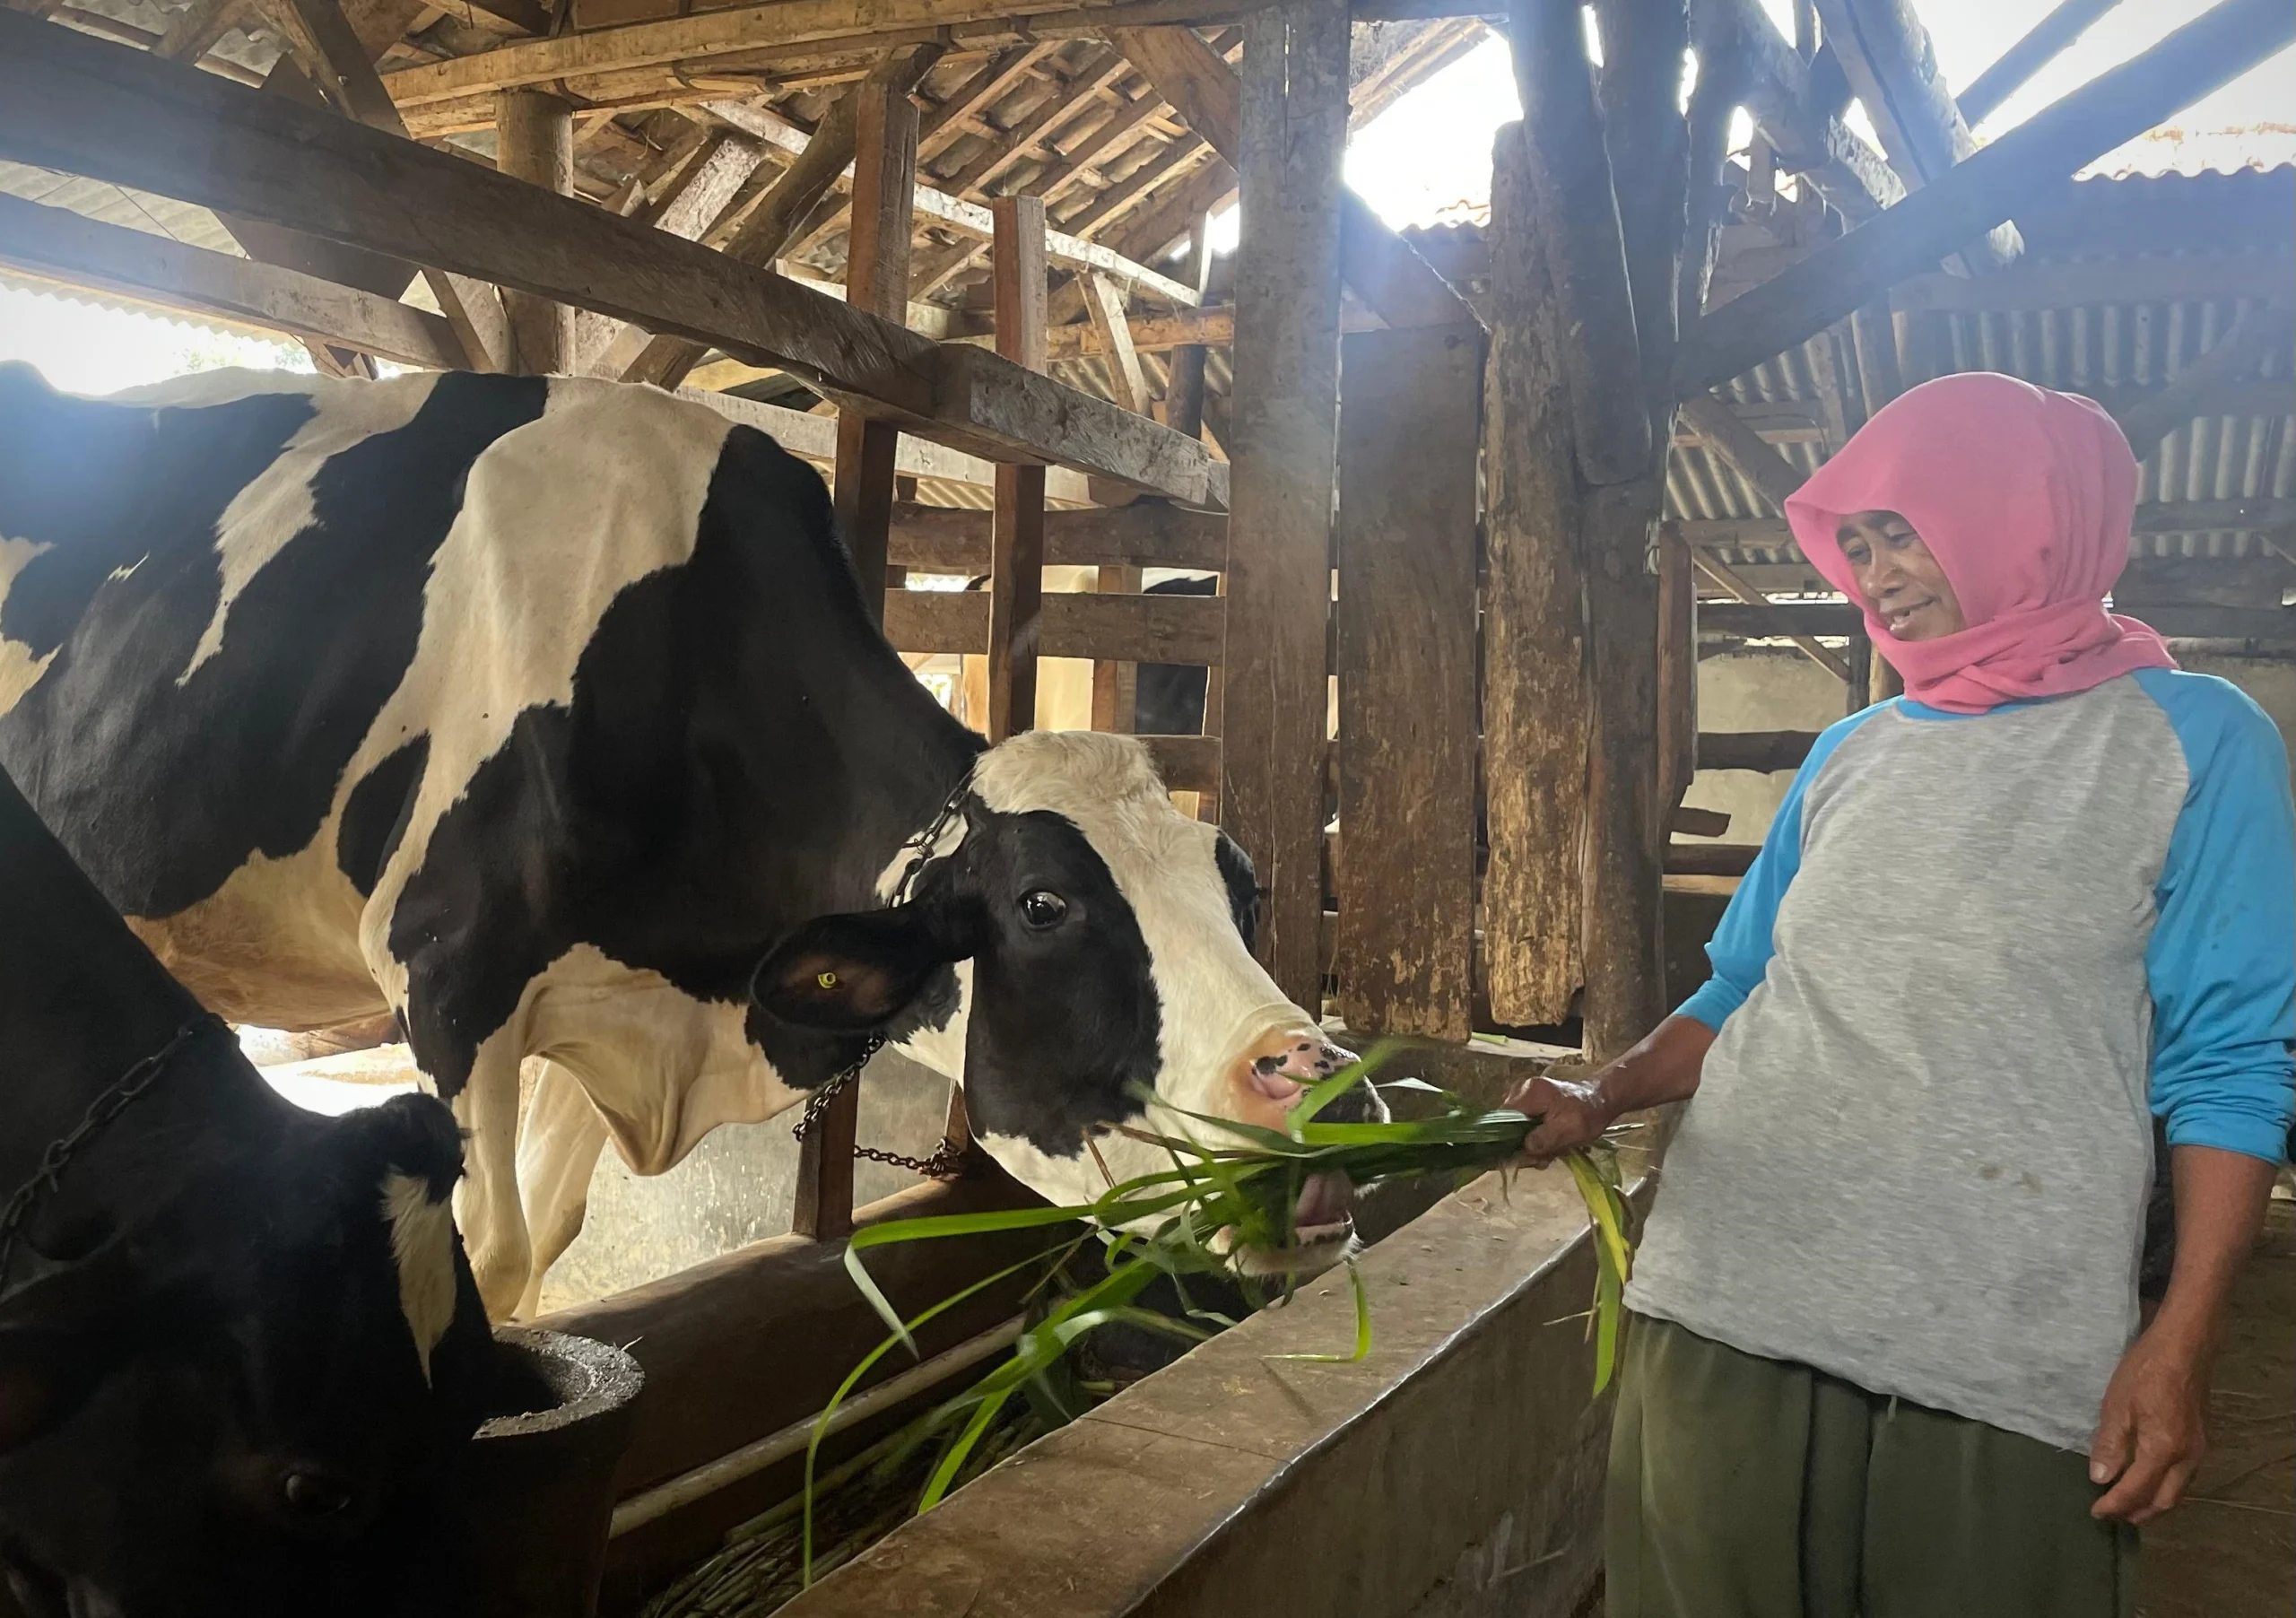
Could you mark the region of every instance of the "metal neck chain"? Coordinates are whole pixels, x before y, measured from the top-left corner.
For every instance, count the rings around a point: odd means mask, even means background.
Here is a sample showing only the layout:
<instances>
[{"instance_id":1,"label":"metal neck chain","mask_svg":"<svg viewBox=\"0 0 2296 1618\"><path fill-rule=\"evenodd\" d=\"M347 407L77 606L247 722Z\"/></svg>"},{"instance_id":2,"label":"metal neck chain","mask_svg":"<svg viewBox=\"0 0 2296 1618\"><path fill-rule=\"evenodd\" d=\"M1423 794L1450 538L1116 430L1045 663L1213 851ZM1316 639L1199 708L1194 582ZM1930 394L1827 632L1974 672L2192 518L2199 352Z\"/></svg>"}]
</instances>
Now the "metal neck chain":
<instances>
[{"instance_id":1,"label":"metal neck chain","mask_svg":"<svg viewBox=\"0 0 2296 1618\"><path fill-rule=\"evenodd\" d=\"M927 1179L945 1179L956 1178L961 1171L968 1147L945 1137L930 1155L921 1159L855 1144L852 1155L903 1169ZM800 1144L806 1139L840 1092L856 1081L865 1066L888 1043L883 1038L873 1036L865 1045L859 1057L810 1095L792 1135Z\"/></svg>"},{"instance_id":2,"label":"metal neck chain","mask_svg":"<svg viewBox=\"0 0 2296 1618\"><path fill-rule=\"evenodd\" d=\"M201 1032L227 1027L220 1017L204 1013L181 1025L161 1048L135 1063L91 1102L82 1119L70 1132L48 1144L33 1173L17 1188L0 1214L0 1278L4 1280L13 1259L15 1245L22 1227L42 1200L57 1189L63 1172L78 1153L102 1133L128 1106L155 1085L176 1056Z\"/></svg>"},{"instance_id":3,"label":"metal neck chain","mask_svg":"<svg viewBox=\"0 0 2296 1618\"><path fill-rule=\"evenodd\" d=\"M915 883L949 826L961 814L973 779L969 769L944 802L936 815L925 830L900 846L911 856L897 883L890 902L893 908L908 902ZM969 1146L944 1137L930 1155L921 1159L854 1143L851 1155L903 1169L927 1179L949 1179L961 1174ZM867 1064L888 1042L882 1035L869 1038L857 1057L809 1096L792 1137L803 1144L827 1112L839 1095L856 1081Z\"/></svg>"}]
</instances>

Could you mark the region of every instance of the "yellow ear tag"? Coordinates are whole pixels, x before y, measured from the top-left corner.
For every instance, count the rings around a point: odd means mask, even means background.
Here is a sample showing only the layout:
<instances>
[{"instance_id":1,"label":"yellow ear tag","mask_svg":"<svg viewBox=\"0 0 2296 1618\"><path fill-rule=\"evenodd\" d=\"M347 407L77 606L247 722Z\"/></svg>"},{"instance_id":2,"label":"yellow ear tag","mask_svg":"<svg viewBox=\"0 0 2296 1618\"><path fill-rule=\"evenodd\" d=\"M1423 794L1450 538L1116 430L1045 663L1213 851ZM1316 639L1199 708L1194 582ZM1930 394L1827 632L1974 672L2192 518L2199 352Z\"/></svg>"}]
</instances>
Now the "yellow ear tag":
<instances>
[{"instance_id":1,"label":"yellow ear tag","mask_svg":"<svg viewBox=\"0 0 2296 1618\"><path fill-rule=\"evenodd\" d=\"M838 973L832 971L825 970L817 974L816 980L819 987L824 990L835 988L839 982Z\"/></svg>"}]
</instances>

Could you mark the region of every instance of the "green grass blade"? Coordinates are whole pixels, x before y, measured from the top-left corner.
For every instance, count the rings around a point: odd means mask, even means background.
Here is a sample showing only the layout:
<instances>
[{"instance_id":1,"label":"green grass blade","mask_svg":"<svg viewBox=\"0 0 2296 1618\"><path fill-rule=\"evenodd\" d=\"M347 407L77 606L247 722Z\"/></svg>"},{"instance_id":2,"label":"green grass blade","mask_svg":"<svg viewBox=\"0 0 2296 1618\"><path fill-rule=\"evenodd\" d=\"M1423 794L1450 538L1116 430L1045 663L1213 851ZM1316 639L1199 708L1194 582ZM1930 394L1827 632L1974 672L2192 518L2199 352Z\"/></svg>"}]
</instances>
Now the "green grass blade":
<instances>
[{"instance_id":1,"label":"green grass blade","mask_svg":"<svg viewBox=\"0 0 2296 1618\"><path fill-rule=\"evenodd\" d=\"M1265 1356L1267 1360L1318 1363L1357 1363L1367 1358L1372 1348L1372 1330L1367 1294L1357 1266L1351 1260L1345 1266L1355 1309L1356 1335L1352 1353L1344 1354L1323 1353L1290 1353Z\"/></svg>"}]
</instances>

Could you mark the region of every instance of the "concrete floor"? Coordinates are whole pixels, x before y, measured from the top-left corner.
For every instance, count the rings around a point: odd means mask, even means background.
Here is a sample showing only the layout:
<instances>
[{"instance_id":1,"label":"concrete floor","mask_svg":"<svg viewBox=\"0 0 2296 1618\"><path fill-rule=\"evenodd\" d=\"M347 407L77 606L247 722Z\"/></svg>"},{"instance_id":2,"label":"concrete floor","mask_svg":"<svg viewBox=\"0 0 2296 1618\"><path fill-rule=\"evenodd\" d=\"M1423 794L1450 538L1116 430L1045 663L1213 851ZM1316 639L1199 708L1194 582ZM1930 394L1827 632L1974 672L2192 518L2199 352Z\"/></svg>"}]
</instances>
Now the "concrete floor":
<instances>
[{"instance_id":1,"label":"concrete floor","mask_svg":"<svg viewBox=\"0 0 2296 1618\"><path fill-rule=\"evenodd\" d=\"M2230 1338L2219 1366L2210 1409L2212 1449L2184 1505L2145 1533L2141 1567L2139 1618L2283 1618L2296 1608L2296 1204L2274 1202L2264 1240L2236 1290Z\"/></svg>"}]
</instances>

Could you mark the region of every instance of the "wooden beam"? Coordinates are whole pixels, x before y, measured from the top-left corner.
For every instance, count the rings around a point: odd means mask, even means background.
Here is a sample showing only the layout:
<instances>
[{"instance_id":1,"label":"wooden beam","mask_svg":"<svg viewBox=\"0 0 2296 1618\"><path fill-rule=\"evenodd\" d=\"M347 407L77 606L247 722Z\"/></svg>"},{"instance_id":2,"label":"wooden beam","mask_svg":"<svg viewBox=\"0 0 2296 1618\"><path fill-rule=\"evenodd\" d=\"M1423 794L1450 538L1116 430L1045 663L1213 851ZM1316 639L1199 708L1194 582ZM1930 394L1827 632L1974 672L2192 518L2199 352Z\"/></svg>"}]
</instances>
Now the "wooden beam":
<instances>
[{"instance_id":1,"label":"wooden beam","mask_svg":"<svg viewBox=\"0 0 2296 1618\"><path fill-rule=\"evenodd\" d=\"M1855 225L1900 200L1906 189L1882 157L1845 125L1813 86L1809 63L1771 22L1758 0L1700 0L1694 13L1701 58L1735 54L1746 63L1746 109L1781 168L1809 179L1825 201Z\"/></svg>"},{"instance_id":2,"label":"wooden beam","mask_svg":"<svg viewBox=\"0 0 2296 1618\"><path fill-rule=\"evenodd\" d=\"M708 136L649 218L654 228L687 240L703 238L763 162L764 147L752 137L722 129ZM652 339L641 328L628 326L585 312L577 318L572 371L618 378L636 362Z\"/></svg>"},{"instance_id":3,"label":"wooden beam","mask_svg":"<svg viewBox=\"0 0 2296 1618\"><path fill-rule=\"evenodd\" d=\"M1934 182L1976 149L1976 144L1943 78L1929 36L1908 0L1816 0L1829 45L1874 125L1892 165L1909 189ZM2014 261L2022 248L2013 226L2005 223L1960 250L1960 262L1979 275Z\"/></svg>"},{"instance_id":4,"label":"wooden beam","mask_svg":"<svg viewBox=\"0 0 2296 1618\"><path fill-rule=\"evenodd\" d=\"M1676 359L1675 387L1681 397L1705 392L1823 330L1892 284L1970 240L2083 164L2159 123L2296 39L2296 13L2275 0L2222 0L2212 10L1975 152L1938 180L1705 318L1686 335Z\"/></svg>"},{"instance_id":5,"label":"wooden beam","mask_svg":"<svg viewBox=\"0 0 2296 1618\"><path fill-rule=\"evenodd\" d=\"M249 0L196 0L175 16L164 34L149 47L152 53L170 59L197 63L224 35L240 24Z\"/></svg>"},{"instance_id":6,"label":"wooden beam","mask_svg":"<svg viewBox=\"0 0 2296 1618\"><path fill-rule=\"evenodd\" d=\"M1818 739L1817 732L1772 731L1765 732L1703 732L1697 736L1697 760L1700 770L1726 770L1772 773L1799 770Z\"/></svg>"},{"instance_id":7,"label":"wooden beam","mask_svg":"<svg viewBox=\"0 0 2296 1618\"><path fill-rule=\"evenodd\" d=\"M997 468L987 608L988 735L992 744L1035 726L1038 658L1043 625L1044 483L1040 467L1011 465ZM1044 208L1040 197L1006 197L993 204L996 233L992 261L996 340L1000 356L1031 371L1043 370L1047 278Z\"/></svg>"},{"instance_id":8,"label":"wooden beam","mask_svg":"<svg viewBox=\"0 0 2296 1618\"><path fill-rule=\"evenodd\" d=\"M2089 26L2117 5L2119 0L2062 0L2060 4L1997 57L1958 98L1958 111L1967 126L1975 128L2050 62L2080 38Z\"/></svg>"},{"instance_id":9,"label":"wooden beam","mask_svg":"<svg viewBox=\"0 0 2296 1618\"><path fill-rule=\"evenodd\" d=\"M1076 117L1084 108L1129 70L1114 53L1101 48L1086 54L1074 76L1058 86L1016 126L990 141L987 148L948 181L948 190L960 196L977 194Z\"/></svg>"},{"instance_id":10,"label":"wooden beam","mask_svg":"<svg viewBox=\"0 0 2296 1618\"><path fill-rule=\"evenodd\" d=\"M1481 326L1360 333L1344 341L1336 562L1343 584L1336 608L1341 820L1350 852L1337 873L1340 925L1335 976L1350 1028L1463 1042L1472 1031L1476 855L1478 448L1483 361Z\"/></svg>"},{"instance_id":11,"label":"wooden beam","mask_svg":"<svg viewBox=\"0 0 2296 1618\"><path fill-rule=\"evenodd\" d=\"M1488 561L1483 633L1484 735L1489 857L1484 883L1484 960L1493 1016L1509 1026L1548 1026L1565 1021L1582 981L1583 839L1588 701L1585 688L1585 588L1579 548L1579 499L1570 444L1571 426L1536 199L1530 183L1521 124L1512 124L1495 136L1492 204L1492 350L1486 370L1484 434Z\"/></svg>"},{"instance_id":12,"label":"wooden beam","mask_svg":"<svg viewBox=\"0 0 2296 1618\"><path fill-rule=\"evenodd\" d=\"M1554 295L1561 310L1557 328L1574 416L1574 452L1582 474L1596 485L1615 484L1646 475L1651 453L1650 421L1640 387L1641 363L1621 220L1578 6L1573 0L1516 0L1511 30L1518 81L1526 109L1524 132Z\"/></svg>"},{"instance_id":13,"label":"wooden beam","mask_svg":"<svg viewBox=\"0 0 2296 1618\"><path fill-rule=\"evenodd\" d=\"M2212 395L2271 355L2285 352L2292 329L2296 326L2296 311L2285 303L2259 305L2244 313L2205 355L2184 367L2166 387L2139 404L2118 413L2117 419L2140 461L2149 457L2166 436L2205 413ZM2283 376L2274 386L2285 404L2296 391Z\"/></svg>"},{"instance_id":14,"label":"wooden beam","mask_svg":"<svg viewBox=\"0 0 2296 1618\"><path fill-rule=\"evenodd\" d=\"M1083 279L1087 307L1092 326L1108 365L1116 402L1133 412L1146 414L1150 402L1146 382L1130 335L1123 292L1105 277L1096 274Z\"/></svg>"},{"instance_id":15,"label":"wooden beam","mask_svg":"<svg viewBox=\"0 0 2296 1618\"><path fill-rule=\"evenodd\" d=\"M1701 445L1730 464L1769 500L1782 510L1785 500L1805 481L1800 470L1780 455L1725 401L1709 394L1682 401L1679 413L1682 421L1698 434Z\"/></svg>"},{"instance_id":16,"label":"wooden beam","mask_svg":"<svg viewBox=\"0 0 2296 1618\"><path fill-rule=\"evenodd\" d=\"M993 53L978 70L924 117L920 126L918 155L922 165L971 132L971 121L1015 87L1045 57L1060 48L1060 42L1048 40L1016 46Z\"/></svg>"},{"instance_id":17,"label":"wooden beam","mask_svg":"<svg viewBox=\"0 0 2296 1618\"><path fill-rule=\"evenodd\" d=\"M1190 511L1161 500L1140 500L1120 507L1047 511L1045 522L1046 563L1052 566L1153 567L1218 572L1226 561L1227 520L1217 514ZM977 509L927 507L905 503L895 506L890 540L890 561L918 571L972 576L987 572L990 561L991 511Z\"/></svg>"},{"instance_id":18,"label":"wooden beam","mask_svg":"<svg viewBox=\"0 0 2296 1618\"><path fill-rule=\"evenodd\" d=\"M1327 706L1326 668L1337 396L1342 167L1347 120L1349 24L1344 9L1304 0L1255 13L1247 23L1239 118L1246 231L1237 266L1229 592L1231 619L1253 627L1230 642L1222 696L1223 813L1229 829L1252 857L1266 897L1258 951L1282 992L1309 1009L1319 1005L1323 783Z\"/></svg>"},{"instance_id":19,"label":"wooden beam","mask_svg":"<svg viewBox=\"0 0 2296 1618\"><path fill-rule=\"evenodd\" d=\"M396 301L249 259L188 246L150 233L100 222L66 211L0 195L0 260L17 273L65 286L101 291L166 309L345 348L430 370L459 369L466 357L444 318Z\"/></svg>"},{"instance_id":20,"label":"wooden beam","mask_svg":"<svg viewBox=\"0 0 2296 1618\"><path fill-rule=\"evenodd\" d=\"M1659 756L1659 801L1670 814L1680 815L1683 797L1698 770L1697 668L1698 610L1694 552L1670 522L1660 528L1657 744Z\"/></svg>"},{"instance_id":21,"label":"wooden beam","mask_svg":"<svg viewBox=\"0 0 2296 1618\"><path fill-rule=\"evenodd\" d=\"M169 63L0 13L0 155L283 223L370 250L429 259L448 269L712 344L757 363L779 365L899 418L906 429L975 453L1029 456L1199 504L1223 500L1225 471L1195 441L971 348L942 349L893 324L577 200L550 196L470 162Z\"/></svg>"},{"instance_id":22,"label":"wooden beam","mask_svg":"<svg viewBox=\"0 0 2296 1618\"><path fill-rule=\"evenodd\" d=\"M2179 301L2283 300L2292 295L2292 277L2287 259L2268 255L2208 255L2188 257L2134 257L2021 265L1982 278L1931 274L1904 281L1890 291L1891 305L1899 312L2062 309L2069 307Z\"/></svg>"},{"instance_id":23,"label":"wooden beam","mask_svg":"<svg viewBox=\"0 0 2296 1618\"><path fill-rule=\"evenodd\" d=\"M1227 603L1222 597L1055 592L1041 595L1037 656L1158 663L1211 667L1220 665ZM989 591L891 590L884 595L887 639L905 653L985 655L989 648Z\"/></svg>"},{"instance_id":24,"label":"wooden beam","mask_svg":"<svg viewBox=\"0 0 2296 1618\"><path fill-rule=\"evenodd\" d=\"M1744 604L1759 607L1770 607L1768 598L1726 564L1702 552L1695 553L1696 568L1709 579ZM1812 659L1846 683L1851 679L1851 672L1846 661L1809 635L1797 633L1789 636L1795 645Z\"/></svg>"},{"instance_id":25,"label":"wooden beam","mask_svg":"<svg viewBox=\"0 0 2296 1618\"><path fill-rule=\"evenodd\" d=\"M380 52L354 29L336 0L258 0L265 13L281 30L310 83L345 117L386 135L407 139L407 130L378 77L373 60ZM496 371L511 369L516 364L516 339L495 289L454 273L448 265L424 265L423 276L441 310L454 327L474 369ZM274 67L272 83L292 93L292 82Z\"/></svg>"},{"instance_id":26,"label":"wooden beam","mask_svg":"<svg viewBox=\"0 0 2296 1618\"><path fill-rule=\"evenodd\" d=\"M833 414L814 414L689 386L676 390L679 395L770 434L792 454L813 462L826 473L834 468L838 418ZM895 465L898 478L928 479L968 485L986 491L993 487L996 463L906 433L901 436ZM1091 498L1087 476L1065 468L1048 468L1048 499L1083 506ZM982 527L978 566L948 568L938 570L978 572L986 569L986 526ZM987 511L974 513L986 522Z\"/></svg>"},{"instance_id":27,"label":"wooden beam","mask_svg":"<svg viewBox=\"0 0 2296 1618\"><path fill-rule=\"evenodd\" d=\"M1703 603L1700 615L1700 631L1718 635L1752 639L1778 639L1801 635L1846 638L1864 632L1863 613L1853 604L1843 602L1799 602L1784 604L1765 600L1759 605L1747 605L1739 600Z\"/></svg>"},{"instance_id":28,"label":"wooden beam","mask_svg":"<svg viewBox=\"0 0 2296 1618\"><path fill-rule=\"evenodd\" d=\"M572 108L565 100L541 91L521 90L500 92L497 117L499 171L563 196L572 194ZM502 297L519 371L532 375L563 374L574 369L574 309L561 302L513 291Z\"/></svg>"},{"instance_id":29,"label":"wooden beam","mask_svg":"<svg viewBox=\"0 0 2296 1618\"><path fill-rule=\"evenodd\" d=\"M882 89L914 90L940 52L926 48L891 53L864 80L834 104L797 154L723 248L726 257L740 263L769 267L814 207L831 191L855 156L858 107L865 98ZM675 387L706 353L709 344L673 333L657 333L620 370L621 380Z\"/></svg>"}]
</instances>

